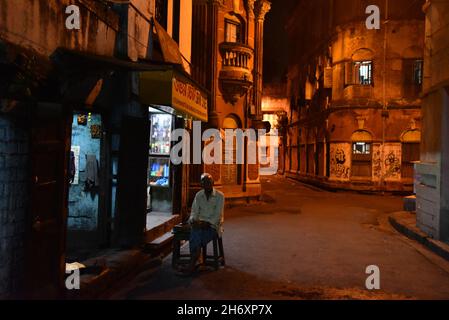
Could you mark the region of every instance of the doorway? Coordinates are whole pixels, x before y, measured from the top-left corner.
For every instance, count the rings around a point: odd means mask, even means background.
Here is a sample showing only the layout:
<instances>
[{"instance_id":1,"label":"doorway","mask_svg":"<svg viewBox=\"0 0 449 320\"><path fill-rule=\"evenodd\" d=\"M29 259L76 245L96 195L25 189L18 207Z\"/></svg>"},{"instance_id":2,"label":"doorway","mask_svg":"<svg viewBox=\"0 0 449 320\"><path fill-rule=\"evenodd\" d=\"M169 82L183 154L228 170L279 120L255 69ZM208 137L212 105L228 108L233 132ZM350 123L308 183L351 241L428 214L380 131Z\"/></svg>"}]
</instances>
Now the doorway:
<instances>
[{"instance_id":1,"label":"doorway","mask_svg":"<svg viewBox=\"0 0 449 320\"><path fill-rule=\"evenodd\" d=\"M150 132L148 162L147 187L147 207L146 230L148 231L170 220L173 214L173 169L170 161L171 139L171 134L174 123L174 117L170 114L158 110L150 107L149 110Z\"/></svg>"},{"instance_id":2,"label":"doorway","mask_svg":"<svg viewBox=\"0 0 449 320\"><path fill-rule=\"evenodd\" d=\"M67 236L67 259L69 262L83 260L87 258L98 250L100 241L98 232L99 227L101 196L101 191L102 184L100 171L102 167L101 159L102 141L103 136L102 131L102 118L100 114L88 112L74 112L72 118L72 125L71 144L68 175L69 185L68 205Z\"/></svg>"}]
</instances>

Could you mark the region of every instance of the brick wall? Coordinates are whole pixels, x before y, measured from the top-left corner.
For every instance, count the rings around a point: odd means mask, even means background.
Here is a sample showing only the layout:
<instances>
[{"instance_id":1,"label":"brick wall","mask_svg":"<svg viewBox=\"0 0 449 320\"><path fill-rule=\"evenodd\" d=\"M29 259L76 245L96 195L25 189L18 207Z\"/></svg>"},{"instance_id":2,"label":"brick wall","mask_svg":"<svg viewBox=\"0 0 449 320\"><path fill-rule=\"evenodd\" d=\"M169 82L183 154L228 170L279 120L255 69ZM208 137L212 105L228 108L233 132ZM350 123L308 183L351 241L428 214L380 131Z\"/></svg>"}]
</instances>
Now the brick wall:
<instances>
[{"instance_id":1,"label":"brick wall","mask_svg":"<svg viewBox=\"0 0 449 320\"><path fill-rule=\"evenodd\" d=\"M26 127L21 127L19 121L0 114L0 297L7 296L18 289L23 274L24 246L25 219L27 202L28 188L27 184L28 164L28 136Z\"/></svg>"}]
</instances>

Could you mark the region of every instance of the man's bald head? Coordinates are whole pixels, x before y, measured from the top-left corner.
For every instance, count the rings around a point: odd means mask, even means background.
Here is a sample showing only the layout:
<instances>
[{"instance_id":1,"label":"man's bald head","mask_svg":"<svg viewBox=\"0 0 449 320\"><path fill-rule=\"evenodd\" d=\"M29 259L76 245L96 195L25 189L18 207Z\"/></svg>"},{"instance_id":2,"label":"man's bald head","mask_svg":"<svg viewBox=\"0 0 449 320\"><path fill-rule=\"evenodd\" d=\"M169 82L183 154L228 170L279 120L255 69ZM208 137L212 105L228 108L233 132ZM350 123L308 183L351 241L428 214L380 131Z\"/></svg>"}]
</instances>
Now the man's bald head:
<instances>
[{"instance_id":1,"label":"man's bald head","mask_svg":"<svg viewBox=\"0 0 449 320\"><path fill-rule=\"evenodd\" d=\"M214 182L212 175L211 175L208 173L203 173L201 176L201 184L204 189L207 193L211 193L213 188Z\"/></svg>"}]
</instances>

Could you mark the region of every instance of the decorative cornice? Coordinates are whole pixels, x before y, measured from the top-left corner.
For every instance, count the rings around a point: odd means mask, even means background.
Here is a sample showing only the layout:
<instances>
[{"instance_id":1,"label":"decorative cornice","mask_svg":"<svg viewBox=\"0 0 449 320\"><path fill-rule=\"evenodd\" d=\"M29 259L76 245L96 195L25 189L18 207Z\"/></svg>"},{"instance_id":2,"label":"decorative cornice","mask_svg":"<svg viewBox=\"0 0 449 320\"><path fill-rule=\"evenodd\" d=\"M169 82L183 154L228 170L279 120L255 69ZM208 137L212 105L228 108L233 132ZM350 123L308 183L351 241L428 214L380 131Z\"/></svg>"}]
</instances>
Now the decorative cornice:
<instances>
[{"instance_id":1,"label":"decorative cornice","mask_svg":"<svg viewBox=\"0 0 449 320\"><path fill-rule=\"evenodd\" d=\"M217 4L221 6L225 6L224 5L225 0L209 0L207 1L211 4Z\"/></svg>"},{"instance_id":2,"label":"decorative cornice","mask_svg":"<svg viewBox=\"0 0 449 320\"><path fill-rule=\"evenodd\" d=\"M270 11L271 7L271 3L265 0L259 0L258 2L257 0L255 11L256 18L259 20L264 20L266 14Z\"/></svg>"},{"instance_id":3,"label":"decorative cornice","mask_svg":"<svg viewBox=\"0 0 449 320\"><path fill-rule=\"evenodd\" d=\"M254 18L255 16L254 9L255 11L255 0L246 0L246 5L248 14L250 18Z\"/></svg>"}]
</instances>

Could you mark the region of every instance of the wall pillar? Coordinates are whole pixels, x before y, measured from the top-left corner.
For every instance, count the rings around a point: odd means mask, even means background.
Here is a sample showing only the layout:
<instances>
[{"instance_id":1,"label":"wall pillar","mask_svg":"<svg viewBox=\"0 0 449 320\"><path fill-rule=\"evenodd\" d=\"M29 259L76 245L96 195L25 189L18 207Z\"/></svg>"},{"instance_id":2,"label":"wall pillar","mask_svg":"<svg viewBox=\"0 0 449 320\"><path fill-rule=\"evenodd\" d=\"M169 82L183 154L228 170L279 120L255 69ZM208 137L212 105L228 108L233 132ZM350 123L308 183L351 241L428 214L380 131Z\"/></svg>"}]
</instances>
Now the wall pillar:
<instances>
[{"instance_id":1,"label":"wall pillar","mask_svg":"<svg viewBox=\"0 0 449 320\"><path fill-rule=\"evenodd\" d=\"M254 102L256 109L255 120L262 120L263 115L261 109L262 100L263 78L263 41L264 19L266 14L270 11L271 7L271 3L265 0L261 0L256 3L255 13L256 17L255 22L255 33L254 68Z\"/></svg>"}]
</instances>

